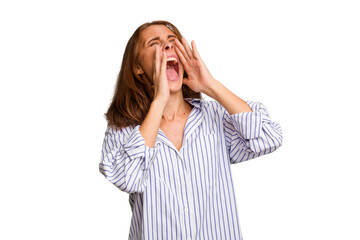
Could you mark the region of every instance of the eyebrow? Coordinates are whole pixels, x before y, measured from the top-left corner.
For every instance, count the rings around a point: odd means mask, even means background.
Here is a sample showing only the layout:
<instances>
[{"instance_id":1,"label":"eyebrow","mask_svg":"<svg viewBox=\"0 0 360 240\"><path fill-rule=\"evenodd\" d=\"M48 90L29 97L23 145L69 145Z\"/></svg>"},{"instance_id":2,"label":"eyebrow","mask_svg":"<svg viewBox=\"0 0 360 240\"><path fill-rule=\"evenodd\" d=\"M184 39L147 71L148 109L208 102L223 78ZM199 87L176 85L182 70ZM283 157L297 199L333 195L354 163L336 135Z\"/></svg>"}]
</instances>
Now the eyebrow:
<instances>
[{"instance_id":1,"label":"eyebrow","mask_svg":"<svg viewBox=\"0 0 360 240\"><path fill-rule=\"evenodd\" d=\"M160 39L160 37L156 37L152 39L147 42L148 45L151 41L158 40ZM176 35L175 35L168 35L168 39L172 37L178 38L177 37Z\"/></svg>"}]
</instances>

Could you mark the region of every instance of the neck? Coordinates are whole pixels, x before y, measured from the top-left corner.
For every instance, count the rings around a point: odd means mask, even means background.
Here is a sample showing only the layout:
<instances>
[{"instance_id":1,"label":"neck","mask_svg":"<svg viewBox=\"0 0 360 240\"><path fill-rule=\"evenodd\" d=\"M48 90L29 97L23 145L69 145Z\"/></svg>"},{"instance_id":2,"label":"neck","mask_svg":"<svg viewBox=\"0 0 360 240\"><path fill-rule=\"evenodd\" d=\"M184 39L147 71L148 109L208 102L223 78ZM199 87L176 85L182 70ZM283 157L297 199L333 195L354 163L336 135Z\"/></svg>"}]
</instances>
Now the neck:
<instances>
[{"instance_id":1,"label":"neck","mask_svg":"<svg viewBox=\"0 0 360 240\"><path fill-rule=\"evenodd\" d=\"M182 93L182 91L178 91L175 93L170 95L167 105L165 107L162 118L165 121L171 121L176 120L177 117L180 117L184 115L191 107L189 104L185 102Z\"/></svg>"}]
</instances>

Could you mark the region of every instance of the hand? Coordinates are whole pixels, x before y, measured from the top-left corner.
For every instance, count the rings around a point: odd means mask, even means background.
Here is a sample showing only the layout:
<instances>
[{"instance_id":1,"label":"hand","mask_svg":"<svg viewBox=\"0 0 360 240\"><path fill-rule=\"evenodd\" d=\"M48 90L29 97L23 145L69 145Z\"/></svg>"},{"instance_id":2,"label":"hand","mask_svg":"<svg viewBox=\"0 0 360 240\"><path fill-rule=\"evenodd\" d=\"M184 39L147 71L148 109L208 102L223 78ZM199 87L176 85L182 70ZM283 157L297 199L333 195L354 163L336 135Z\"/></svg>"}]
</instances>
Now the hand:
<instances>
[{"instance_id":1,"label":"hand","mask_svg":"<svg viewBox=\"0 0 360 240\"><path fill-rule=\"evenodd\" d=\"M210 89L211 85L215 83L215 80L210 73L205 64L201 58L198 52L194 41L191 42L192 50L190 47L185 38L183 36L182 41L182 45L178 39L175 39L175 49L179 57L179 58L183 65L185 70L188 75L188 78L184 78L183 83L191 88L194 92L202 92L206 94Z\"/></svg>"},{"instance_id":2,"label":"hand","mask_svg":"<svg viewBox=\"0 0 360 240\"><path fill-rule=\"evenodd\" d=\"M158 100L166 104L169 98L170 94L167 77L166 71L167 59L166 52L162 52L162 60L161 62L160 55L160 49L157 45L156 48L154 57L153 62L153 64L154 74L153 72L154 92L154 99Z\"/></svg>"}]
</instances>

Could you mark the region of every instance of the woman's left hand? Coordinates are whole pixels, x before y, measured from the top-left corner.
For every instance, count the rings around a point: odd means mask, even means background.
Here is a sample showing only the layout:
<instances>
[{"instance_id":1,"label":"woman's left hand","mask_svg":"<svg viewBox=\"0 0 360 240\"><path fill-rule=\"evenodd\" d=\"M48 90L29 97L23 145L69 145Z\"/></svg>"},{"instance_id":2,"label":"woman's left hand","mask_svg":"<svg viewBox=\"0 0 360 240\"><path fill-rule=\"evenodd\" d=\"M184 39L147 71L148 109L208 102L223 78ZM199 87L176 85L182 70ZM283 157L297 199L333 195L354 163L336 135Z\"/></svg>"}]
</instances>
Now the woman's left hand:
<instances>
[{"instance_id":1,"label":"woman's left hand","mask_svg":"<svg viewBox=\"0 0 360 240\"><path fill-rule=\"evenodd\" d=\"M175 38L175 49L179 57L180 61L181 61L188 76L188 78L184 78L183 83L191 88L194 92L201 92L205 93L210 90L211 85L215 82L215 80L210 73L205 64L201 58L198 52L194 41L191 42L192 50L184 37L182 39L183 44L181 44L179 40Z\"/></svg>"}]
</instances>

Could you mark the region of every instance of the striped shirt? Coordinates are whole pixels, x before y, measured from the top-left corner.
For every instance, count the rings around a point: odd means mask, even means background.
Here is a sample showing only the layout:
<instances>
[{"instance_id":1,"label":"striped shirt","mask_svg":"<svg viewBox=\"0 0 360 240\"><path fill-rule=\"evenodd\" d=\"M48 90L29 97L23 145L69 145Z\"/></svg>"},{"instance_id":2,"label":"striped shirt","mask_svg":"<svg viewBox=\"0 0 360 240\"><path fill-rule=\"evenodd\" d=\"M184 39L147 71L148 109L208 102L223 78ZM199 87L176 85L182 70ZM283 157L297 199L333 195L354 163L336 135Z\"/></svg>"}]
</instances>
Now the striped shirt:
<instances>
[{"instance_id":1,"label":"striped shirt","mask_svg":"<svg viewBox=\"0 0 360 240\"><path fill-rule=\"evenodd\" d=\"M271 121L267 110L264 105L258 102L245 101L251 108L253 112L238 113L230 115L221 104L216 101L207 101L200 99L184 98L187 102L193 106L184 128L182 145L179 151L160 129L159 130L154 148L148 148L139 130L140 125L125 127L121 129L108 126L104 136L101 161L99 165L100 171L108 180L121 190L128 193L132 214L130 226L129 239L177 239L181 240L204 239L208 240L215 239L223 240L236 239L242 239L230 165L249 160L274 151L282 145L282 131L279 124Z\"/></svg>"}]
</instances>

